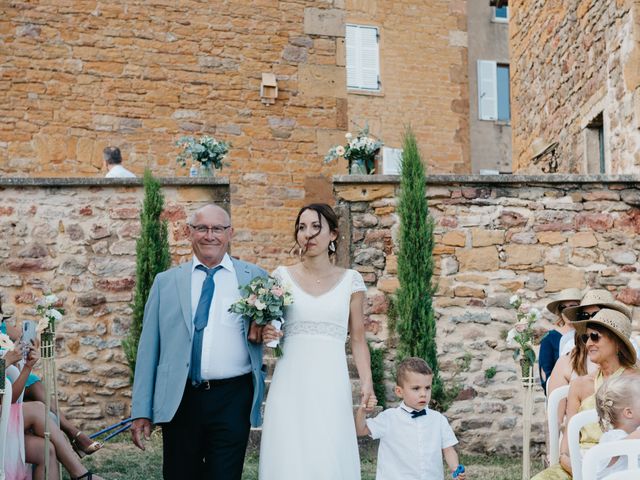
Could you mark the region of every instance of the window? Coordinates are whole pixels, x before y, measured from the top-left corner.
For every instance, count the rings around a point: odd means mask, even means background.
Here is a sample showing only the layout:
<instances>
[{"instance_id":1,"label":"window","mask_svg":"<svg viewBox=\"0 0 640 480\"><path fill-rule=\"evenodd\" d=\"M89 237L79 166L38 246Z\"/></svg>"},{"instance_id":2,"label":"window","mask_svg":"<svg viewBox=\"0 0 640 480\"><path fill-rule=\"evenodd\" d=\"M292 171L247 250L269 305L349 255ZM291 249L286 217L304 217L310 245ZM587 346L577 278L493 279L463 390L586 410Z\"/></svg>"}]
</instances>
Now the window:
<instances>
[{"instance_id":1,"label":"window","mask_svg":"<svg viewBox=\"0 0 640 480\"><path fill-rule=\"evenodd\" d=\"M493 11L492 20L496 22L508 22L509 14L507 5L502 7L493 7Z\"/></svg>"},{"instance_id":2,"label":"window","mask_svg":"<svg viewBox=\"0 0 640 480\"><path fill-rule=\"evenodd\" d=\"M477 64L478 82L478 101L479 119L486 120L508 122L510 121L510 99L509 76L509 66L505 64L499 64L494 61L478 60Z\"/></svg>"},{"instance_id":3,"label":"window","mask_svg":"<svg viewBox=\"0 0 640 480\"><path fill-rule=\"evenodd\" d=\"M347 80L347 88L354 89L380 91L379 52L378 44L379 38L378 30L376 27L353 25L346 25L346 58Z\"/></svg>"},{"instance_id":4,"label":"window","mask_svg":"<svg viewBox=\"0 0 640 480\"><path fill-rule=\"evenodd\" d=\"M604 128L603 115L600 111L587 125L585 131L585 151L587 166L587 173L594 174L598 173L602 174L606 173L605 154L605 147Z\"/></svg>"}]
</instances>

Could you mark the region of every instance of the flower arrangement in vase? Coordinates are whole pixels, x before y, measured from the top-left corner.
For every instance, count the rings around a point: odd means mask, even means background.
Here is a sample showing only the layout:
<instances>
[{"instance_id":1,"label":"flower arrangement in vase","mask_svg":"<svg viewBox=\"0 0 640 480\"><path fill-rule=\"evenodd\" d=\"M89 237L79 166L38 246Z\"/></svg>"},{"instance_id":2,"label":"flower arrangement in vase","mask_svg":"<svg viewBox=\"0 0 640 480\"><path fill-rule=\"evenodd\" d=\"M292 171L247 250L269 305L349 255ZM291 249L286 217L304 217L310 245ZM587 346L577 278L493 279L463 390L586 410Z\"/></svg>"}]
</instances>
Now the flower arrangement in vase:
<instances>
[{"instance_id":1,"label":"flower arrangement in vase","mask_svg":"<svg viewBox=\"0 0 640 480\"><path fill-rule=\"evenodd\" d=\"M375 173L375 156L383 145L382 141L370 135L368 125L354 137L349 131L345 136L347 142L344 146L340 145L334 146L330 149L324 159L324 163L328 163L338 158L345 158L348 162L348 169L350 174L371 174Z\"/></svg>"},{"instance_id":2,"label":"flower arrangement in vase","mask_svg":"<svg viewBox=\"0 0 640 480\"><path fill-rule=\"evenodd\" d=\"M183 148L176 160L181 166L185 166L190 159L194 167L199 162L198 176L213 176L215 169L220 169L227 163L222 162L228 153L231 145L227 142L221 141L209 136L203 136L198 139L191 136L184 136L177 140L176 145Z\"/></svg>"},{"instance_id":3,"label":"flower arrangement in vase","mask_svg":"<svg viewBox=\"0 0 640 480\"><path fill-rule=\"evenodd\" d=\"M521 298L517 295L513 295L510 299L510 305L516 309L516 313L517 321L513 328L508 331L506 342L511 347L517 347L513 355L515 360L519 360L520 365L523 378L529 377L532 368L536 360L536 356L534 348L534 342L536 338L536 333L534 327L535 323L541 318L541 313L538 309L529 307L531 306L522 302Z\"/></svg>"}]
</instances>

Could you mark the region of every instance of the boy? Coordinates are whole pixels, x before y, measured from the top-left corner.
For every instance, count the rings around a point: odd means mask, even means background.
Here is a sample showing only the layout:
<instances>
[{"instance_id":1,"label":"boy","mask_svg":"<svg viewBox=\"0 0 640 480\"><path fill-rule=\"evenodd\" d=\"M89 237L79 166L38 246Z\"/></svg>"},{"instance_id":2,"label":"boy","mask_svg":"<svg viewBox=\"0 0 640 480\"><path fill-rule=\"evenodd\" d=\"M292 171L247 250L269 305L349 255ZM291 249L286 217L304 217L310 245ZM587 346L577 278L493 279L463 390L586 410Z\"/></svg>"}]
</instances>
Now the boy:
<instances>
[{"instance_id":1,"label":"boy","mask_svg":"<svg viewBox=\"0 0 640 480\"><path fill-rule=\"evenodd\" d=\"M356 415L356 431L359 436L368 435L375 439L380 439L376 476L376 480L429 480L444 479L442 458L443 454L452 474L457 473L456 479L465 480L465 472L460 473L463 468L459 463L457 454L453 446L458 442L446 418L438 412L428 409L431 393L433 372L424 360L410 356L398 365L395 394L404 401L398 407L385 410L374 418L366 419L366 412L372 411L375 405L360 405Z\"/></svg>"}]
</instances>

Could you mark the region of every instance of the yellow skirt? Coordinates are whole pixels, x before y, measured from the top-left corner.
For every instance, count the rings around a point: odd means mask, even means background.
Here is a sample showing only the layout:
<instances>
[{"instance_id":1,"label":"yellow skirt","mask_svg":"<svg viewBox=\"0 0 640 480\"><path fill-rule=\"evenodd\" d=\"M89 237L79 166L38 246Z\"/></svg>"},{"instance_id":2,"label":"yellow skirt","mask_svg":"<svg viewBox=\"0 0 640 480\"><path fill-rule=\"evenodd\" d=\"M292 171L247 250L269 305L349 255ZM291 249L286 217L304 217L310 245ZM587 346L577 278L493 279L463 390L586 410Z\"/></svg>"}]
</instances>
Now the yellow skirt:
<instances>
[{"instance_id":1,"label":"yellow skirt","mask_svg":"<svg viewBox=\"0 0 640 480\"><path fill-rule=\"evenodd\" d=\"M542 471L533 477L531 480L571 480L572 476L562 468L561 464L556 464Z\"/></svg>"}]
</instances>

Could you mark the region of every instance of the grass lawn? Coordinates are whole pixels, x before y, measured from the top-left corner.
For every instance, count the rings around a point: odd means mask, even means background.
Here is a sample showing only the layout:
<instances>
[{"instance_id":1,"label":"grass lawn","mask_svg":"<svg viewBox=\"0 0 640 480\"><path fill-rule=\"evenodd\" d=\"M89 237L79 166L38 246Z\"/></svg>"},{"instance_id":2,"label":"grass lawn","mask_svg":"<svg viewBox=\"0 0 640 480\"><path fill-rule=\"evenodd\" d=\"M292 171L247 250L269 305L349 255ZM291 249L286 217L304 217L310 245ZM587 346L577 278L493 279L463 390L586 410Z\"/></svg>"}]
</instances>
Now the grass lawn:
<instances>
[{"instance_id":1,"label":"grass lawn","mask_svg":"<svg viewBox=\"0 0 640 480\"><path fill-rule=\"evenodd\" d=\"M161 440L158 430L153 435L146 452L139 451L128 439L128 435L117 442L109 442L104 449L91 456L84 459L83 463L94 471L108 480L161 480ZM468 477L478 480L521 480L521 474L520 457L480 456L462 456L461 460L465 465L469 473ZM362 480L375 480L376 457L374 453L364 453L362 460ZM243 477L243 480L258 480L258 456L255 451L247 455ZM532 472L537 472L542 469L541 462L536 462L532 467Z\"/></svg>"}]
</instances>

